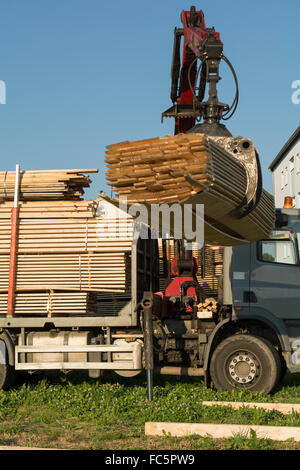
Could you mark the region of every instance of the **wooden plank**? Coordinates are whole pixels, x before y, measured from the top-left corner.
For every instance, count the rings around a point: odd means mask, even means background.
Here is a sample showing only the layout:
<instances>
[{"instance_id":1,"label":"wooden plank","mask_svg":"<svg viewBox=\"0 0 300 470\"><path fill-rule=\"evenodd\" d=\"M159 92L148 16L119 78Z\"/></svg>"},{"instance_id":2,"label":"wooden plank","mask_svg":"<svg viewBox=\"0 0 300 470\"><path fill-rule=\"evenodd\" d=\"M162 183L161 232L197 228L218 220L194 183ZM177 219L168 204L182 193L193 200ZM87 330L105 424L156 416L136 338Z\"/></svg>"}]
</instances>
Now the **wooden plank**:
<instances>
[{"instance_id":1,"label":"wooden plank","mask_svg":"<svg viewBox=\"0 0 300 470\"><path fill-rule=\"evenodd\" d=\"M145 434L149 436L162 436L167 434L173 436L180 437L192 435L210 436L214 438L231 438L238 434L242 435L244 438L251 437L251 430L255 431L258 438L265 439L270 439L278 441L284 441L288 439L292 439L298 442L300 441L300 427L270 426L248 425L224 424L190 423L149 422L148 422L145 422Z\"/></svg>"},{"instance_id":2,"label":"wooden plank","mask_svg":"<svg viewBox=\"0 0 300 470\"><path fill-rule=\"evenodd\" d=\"M202 405L207 406L227 406L233 409L248 408L256 408L263 409L266 411L274 411L272 410L278 411L283 414L300 413L300 404L280 403L269 403L247 402L234 402L202 401Z\"/></svg>"}]
</instances>

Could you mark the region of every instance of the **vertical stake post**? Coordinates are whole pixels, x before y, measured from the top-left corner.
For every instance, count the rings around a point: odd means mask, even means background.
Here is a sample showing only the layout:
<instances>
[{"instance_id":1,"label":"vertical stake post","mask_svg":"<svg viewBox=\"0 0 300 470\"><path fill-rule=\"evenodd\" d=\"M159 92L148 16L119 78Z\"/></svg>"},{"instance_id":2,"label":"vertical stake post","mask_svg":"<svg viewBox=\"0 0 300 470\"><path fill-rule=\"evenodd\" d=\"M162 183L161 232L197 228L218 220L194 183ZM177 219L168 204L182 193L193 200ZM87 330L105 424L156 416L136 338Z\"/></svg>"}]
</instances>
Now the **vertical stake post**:
<instances>
[{"instance_id":1,"label":"vertical stake post","mask_svg":"<svg viewBox=\"0 0 300 470\"><path fill-rule=\"evenodd\" d=\"M16 166L15 182L14 203L13 207L11 211L11 233L10 256L9 272L8 293L8 301L7 310L8 316L12 316L14 312L15 296L15 281L16 277L17 255L18 230L19 212L19 195L20 173L20 166L18 163Z\"/></svg>"},{"instance_id":2,"label":"vertical stake post","mask_svg":"<svg viewBox=\"0 0 300 470\"><path fill-rule=\"evenodd\" d=\"M145 292L141 303L143 310L144 335L145 353L145 367L147 374L147 384L148 400L152 402L153 396L153 370L154 366L153 349L153 323L152 318L153 296L152 292Z\"/></svg>"}]
</instances>

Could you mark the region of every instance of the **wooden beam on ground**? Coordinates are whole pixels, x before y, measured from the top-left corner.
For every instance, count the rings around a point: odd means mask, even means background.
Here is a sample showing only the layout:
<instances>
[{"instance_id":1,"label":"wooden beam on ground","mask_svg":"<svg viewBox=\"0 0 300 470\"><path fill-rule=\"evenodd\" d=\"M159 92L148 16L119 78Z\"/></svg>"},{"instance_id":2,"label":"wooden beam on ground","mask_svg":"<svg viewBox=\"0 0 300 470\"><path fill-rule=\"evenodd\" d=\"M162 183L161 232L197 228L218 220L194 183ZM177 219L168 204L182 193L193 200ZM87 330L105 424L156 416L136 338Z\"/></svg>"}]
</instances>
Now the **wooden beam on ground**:
<instances>
[{"instance_id":1,"label":"wooden beam on ground","mask_svg":"<svg viewBox=\"0 0 300 470\"><path fill-rule=\"evenodd\" d=\"M161 436L170 435L176 437L181 437L193 435L206 436L210 436L213 438L231 438L238 434L242 434L244 438L251 437L251 430L255 431L258 438L270 439L278 441L284 441L288 439L293 439L298 442L300 439L300 427L271 426L249 425L225 424L189 423L152 422L145 422L145 434L149 436Z\"/></svg>"},{"instance_id":2,"label":"wooden beam on ground","mask_svg":"<svg viewBox=\"0 0 300 470\"><path fill-rule=\"evenodd\" d=\"M203 401L201 405L208 406L229 406L234 409L239 409L244 407L249 408L258 408L263 409L266 411L271 411L276 410L283 414L300 413L300 404L276 403L267 403L245 402L229 402L207 401Z\"/></svg>"}]
</instances>

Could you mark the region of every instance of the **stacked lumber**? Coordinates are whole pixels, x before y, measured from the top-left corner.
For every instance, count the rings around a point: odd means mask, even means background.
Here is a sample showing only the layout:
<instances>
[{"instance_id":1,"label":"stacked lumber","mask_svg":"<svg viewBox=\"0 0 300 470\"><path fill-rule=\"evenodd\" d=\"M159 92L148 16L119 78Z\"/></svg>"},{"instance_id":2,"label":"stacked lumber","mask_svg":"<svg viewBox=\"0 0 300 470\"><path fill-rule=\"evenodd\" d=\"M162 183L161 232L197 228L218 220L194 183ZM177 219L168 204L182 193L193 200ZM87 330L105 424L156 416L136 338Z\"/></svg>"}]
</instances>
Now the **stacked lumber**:
<instances>
[{"instance_id":1,"label":"stacked lumber","mask_svg":"<svg viewBox=\"0 0 300 470\"><path fill-rule=\"evenodd\" d=\"M61 315L70 314L74 315L91 314L95 314L97 310L97 300L94 293L84 292L41 292L37 293L33 292L27 293L16 293L14 315L19 316L27 315L46 316L50 317L56 315ZM7 294L0 294L0 315L7 314Z\"/></svg>"},{"instance_id":2,"label":"stacked lumber","mask_svg":"<svg viewBox=\"0 0 300 470\"><path fill-rule=\"evenodd\" d=\"M200 302L197 306L199 312L208 311L213 313L217 313L219 308L219 305L217 301L213 298L207 298L203 301L205 302Z\"/></svg>"},{"instance_id":3,"label":"stacked lumber","mask_svg":"<svg viewBox=\"0 0 300 470\"><path fill-rule=\"evenodd\" d=\"M84 188L89 187L91 181L85 173L97 173L97 169L78 169L74 170L21 171L20 175L20 200L45 200L53 199L57 200L62 199L79 199L84 193ZM5 172L0 172L0 200L14 200L15 176L15 171L7 171Z\"/></svg>"},{"instance_id":4,"label":"stacked lumber","mask_svg":"<svg viewBox=\"0 0 300 470\"><path fill-rule=\"evenodd\" d=\"M212 163L204 135L200 134L185 135L169 136L133 142L124 142L107 146L106 159L108 168L106 175L109 184L120 195L126 195L129 202L141 202L145 201L156 204L165 203L183 202L194 193L194 189L185 177L188 173L202 183L205 189L214 183L214 176L212 164L217 165L216 169L222 172L223 162L217 156ZM243 192L245 191L247 182L244 174L241 178L237 178ZM239 166L234 162L232 169L234 173L241 173Z\"/></svg>"},{"instance_id":5,"label":"stacked lumber","mask_svg":"<svg viewBox=\"0 0 300 470\"><path fill-rule=\"evenodd\" d=\"M46 201L43 200L39 201L20 201L18 205L19 207L19 219L46 219L79 218L94 218L97 210L97 205L96 201L86 201L82 200L74 201L70 200L63 201L59 200L51 201ZM0 203L0 220L10 219L11 210L13 207L13 202L9 201L4 201Z\"/></svg>"},{"instance_id":6,"label":"stacked lumber","mask_svg":"<svg viewBox=\"0 0 300 470\"><path fill-rule=\"evenodd\" d=\"M218 295L219 279L222 274L223 270L223 260L224 248L219 246L214 246L206 245L200 250L197 249L193 250L193 256L199 260L199 270L196 276L199 283L202 288L208 297L213 297L217 298Z\"/></svg>"},{"instance_id":7,"label":"stacked lumber","mask_svg":"<svg viewBox=\"0 0 300 470\"><path fill-rule=\"evenodd\" d=\"M168 203L192 204L193 208L197 204L204 204L205 218L204 230L206 243L218 245L234 245L256 240L267 236L273 228L275 214L273 197L263 189L259 203L253 211L241 219L233 218L232 211L240 205L244 199L247 189L247 173L242 163L231 153L210 138L202 134L182 134L174 136L169 136L133 142L124 142L107 146L106 159L108 169L106 175L108 183L119 196L126 196L129 203L157 204Z\"/></svg>"},{"instance_id":8,"label":"stacked lumber","mask_svg":"<svg viewBox=\"0 0 300 470\"><path fill-rule=\"evenodd\" d=\"M113 253L92 253L70 254L66 253L56 254L46 254L18 255L18 261L16 279L16 289L19 291L24 291L48 289L62 289L78 291L111 292L118 292L122 293L127 292L131 285L131 262L128 252L115 252ZM0 292L8 291L9 263L9 255L0 255Z\"/></svg>"},{"instance_id":9,"label":"stacked lumber","mask_svg":"<svg viewBox=\"0 0 300 470\"><path fill-rule=\"evenodd\" d=\"M79 201L70 205L69 200L67 207L56 201L47 206L43 203L39 204L31 202L20 203L20 209L18 233L18 253L22 254L31 253L56 253L117 252L130 251L133 237L133 226L132 221L129 217L110 219L95 215L96 213L94 201ZM0 204L0 254L9 254L10 250L11 218L10 220L11 203Z\"/></svg>"},{"instance_id":10,"label":"stacked lumber","mask_svg":"<svg viewBox=\"0 0 300 470\"><path fill-rule=\"evenodd\" d=\"M22 172L19 206L19 217L17 231L17 260L15 282L15 302L14 315L54 316L59 315L116 315L128 302L128 298L131 294L131 253L133 237L133 221L131 216L118 210L103 197L93 201L80 200L84 187L88 187L89 179L83 172L91 172L95 170L60 170L45 172ZM0 315L7 314L8 285L10 264L12 195L14 191L14 172L0 173Z\"/></svg>"}]
</instances>

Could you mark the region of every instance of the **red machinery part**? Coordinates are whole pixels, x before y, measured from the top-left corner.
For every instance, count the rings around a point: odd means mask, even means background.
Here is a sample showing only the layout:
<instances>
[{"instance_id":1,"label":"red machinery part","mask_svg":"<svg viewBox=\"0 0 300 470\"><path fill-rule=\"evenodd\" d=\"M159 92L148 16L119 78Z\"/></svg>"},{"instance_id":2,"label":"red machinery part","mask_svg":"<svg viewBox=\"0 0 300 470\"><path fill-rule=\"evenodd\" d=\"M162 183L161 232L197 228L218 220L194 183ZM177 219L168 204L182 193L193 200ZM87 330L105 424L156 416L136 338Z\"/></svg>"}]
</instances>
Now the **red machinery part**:
<instances>
[{"instance_id":1,"label":"red machinery part","mask_svg":"<svg viewBox=\"0 0 300 470\"><path fill-rule=\"evenodd\" d=\"M171 272L174 277L170 279L164 293L160 292L155 292L156 303L154 303L154 309L161 318L173 318L179 311L182 306L180 303L174 303L171 299L180 299L182 288L185 283L195 284L195 277L199 268L199 260L193 257L191 259L191 275L180 274L178 263L181 260L177 257L171 260ZM186 288L185 295L193 297L197 302L197 288L192 285ZM186 306L185 309L186 313L191 313L193 310L191 306Z\"/></svg>"},{"instance_id":2,"label":"red machinery part","mask_svg":"<svg viewBox=\"0 0 300 470\"><path fill-rule=\"evenodd\" d=\"M213 28L207 28L205 23L203 10L197 11L192 6L190 11L183 10L181 13L182 29L175 28L174 35L174 48L173 53L171 99L176 106L167 111L162 115L175 117L175 134L185 133L195 126L195 111L194 107L195 101L201 102L204 96L206 81L214 81L215 77L219 80L217 69L214 68L220 62L223 46L223 44L220 39L220 33L216 32ZM198 99L195 98L195 94L198 77L197 68L197 59L200 59L204 65L200 81ZM187 109L190 105L191 109L185 116L178 114L178 108ZM184 40L182 54L182 60L180 60L180 37L184 34ZM178 85L179 71L180 69L180 76Z\"/></svg>"}]
</instances>

